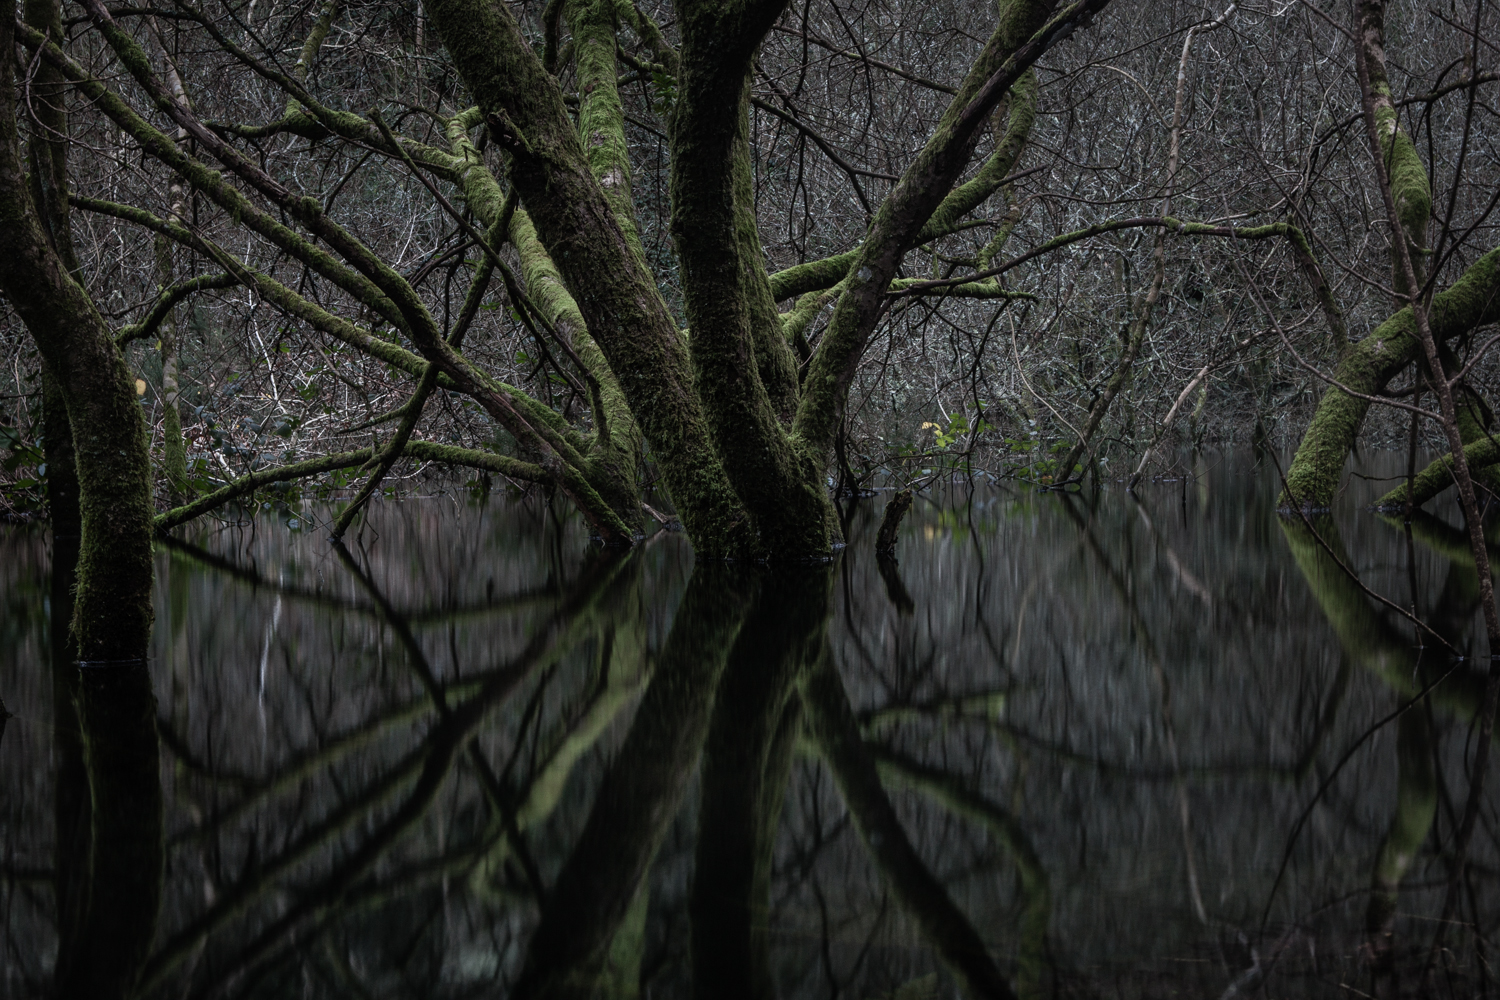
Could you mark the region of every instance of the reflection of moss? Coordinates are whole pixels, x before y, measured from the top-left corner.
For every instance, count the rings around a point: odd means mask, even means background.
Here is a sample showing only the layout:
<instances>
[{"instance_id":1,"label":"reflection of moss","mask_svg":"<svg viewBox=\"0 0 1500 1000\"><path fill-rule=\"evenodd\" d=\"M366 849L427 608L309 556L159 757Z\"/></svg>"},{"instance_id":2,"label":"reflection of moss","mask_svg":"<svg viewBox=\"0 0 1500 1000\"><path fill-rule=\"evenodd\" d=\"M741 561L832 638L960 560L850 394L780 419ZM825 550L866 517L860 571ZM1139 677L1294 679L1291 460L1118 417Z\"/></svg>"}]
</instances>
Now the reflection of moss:
<instances>
[{"instance_id":1,"label":"reflection of moss","mask_svg":"<svg viewBox=\"0 0 1500 1000\"><path fill-rule=\"evenodd\" d=\"M1472 611L1479 602L1478 579L1474 567L1474 559L1468 533L1424 511L1413 511L1409 524L1413 539L1450 562L1449 575L1442 598L1436 607L1443 612L1453 600ZM1500 546L1493 537L1500 526L1499 522L1485 526L1491 560L1500 560ZM1382 520L1398 531L1405 531L1407 526L1398 516L1382 515Z\"/></svg>"},{"instance_id":2,"label":"reflection of moss","mask_svg":"<svg viewBox=\"0 0 1500 1000\"><path fill-rule=\"evenodd\" d=\"M936 973L931 973L902 984L888 994L884 994L877 1000L936 1000L944 995Z\"/></svg>"},{"instance_id":3,"label":"reflection of moss","mask_svg":"<svg viewBox=\"0 0 1500 1000\"><path fill-rule=\"evenodd\" d=\"M645 947L645 931L650 899L650 884L643 881L609 948L600 977L593 987L593 995L608 1000L636 1000L640 994L640 979L642 959Z\"/></svg>"},{"instance_id":4,"label":"reflection of moss","mask_svg":"<svg viewBox=\"0 0 1500 1000\"><path fill-rule=\"evenodd\" d=\"M1416 695L1430 678L1417 669L1423 659L1410 636L1399 633L1376 609L1345 568L1351 565L1334 522L1326 516L1305 520L1299 517L1282 517L1280 525L1303 575L1346 652L1355 662L1377 674L1395 691L1407 697ZM1461 668L1429 694L1435 703L1449 708L1466 720L1474 715L1482 698L1484 676ZM1458 599L1467 589L1462 586L1462 569L1450 567L1449 582L1439 606L1446 621L1465 622L1474 610L1474 602ZM1434 656L1442 648L1428 646ZM1441 634L1446 628L1434 626Z\"/></svg>"},{"instance_id":5,"label":"reflection of moss","mask_svg":"<svg viewBox=\"0 0 1500 1000\"><path fill-rule=\"evenodd\" d=\"M541 919L531 939L523 969L511 995L518 998L588 995L597 983L620 932L638 898L647 871L679 807L698 762L720 676L745 614L745 600L711 564L700 563L695 569L628 735L601 783L586 824L542 906Z\"/></svg>"},{"instance_id":6,"label":"reflection of moss","mask_svg":"<svg viewBox=\"0 0 1500 1000\"><path fill-rule=\"evenodd\" d=\"M1312 521L1284 517L1281 524L1297 562L1348 655L1376 672L1401 696L1415 695L1448 660L1447 650L1428 642L1417 650L1385 622L1339 562L1350 565L1332 518L1323 517ZM1401 885L1432 828L1436 806L1436 783L1429 705L1417 702L1399 716L1397 797L1389 827L1373 865L1370 897L1364 918L1376 971L1388 971L1394 947L1394 919ZM1436 632L1457 647L1478 603L1478 582L1465 534L1418 510L1410 525L1412 537L1452 561L1431 624ZM1468 719L1474 715L1482 697L1484 676L1464 670L1433 689L1428 698Z\"/></svg>"},{"instance_id":7,"label":"reflection of moss","mask_svg":"<svg viewBox=\"0 0 1500 1000\"><path fill-rule=\"evenodd\" d=\"M1366 926L1377 960L1389 960L1394 940L1394 920L1400 886L1427 837L1434 819L1437 801L1436 778L1432 752L1432 732L1424 705L1416 705L1401 716L1398 729L1398 767L1397 800L1392 820L1375 862L1371 884L1371 896L1366 912Z\"/></svg>"},{"instance_id":8,"label":"reflection of moss","mask_svg":"<svg viewBox=\"0 0 1500 1000\"><path fill-rule=\"evenodd\" d=\"M644 622L622 615L614 620L613 640L608 643L608 659L600 664L601 682L582 714L555 743L552 750L525 789L514 810L514 820L517 831L523 834L539 827L550 818L561 797L576 764L598 741L639 693L647 679ZM496 840L496 847L474 870L473 884L476 888L501 887L507 880L505 872L513 847L507 835Z\"/></svg>"},{"instance_id":9,"label":"reflection of moss","mask_svg":"<svg viewBox=\"0 0 1500 1000\"><path fill-rule=\"evenodd\" d=\"M155 724L155 701L146 663L138 662L82 669L77 700L90 798L90 825L85 913L73 966L59 971L59 996L122 997L131 995L153 939L163 887L164 854L159 750Z\"/></svg>"},{"instance_id":10,"label":"reflection of moss","mask_svg":"<svg viewBox=\"0 0 1500 1000\"><path fill-rule=\"evenodd\" d=\"M910 787L925 794L952 813L980 824L1000 842L1017 866L1023 903L1016 981L1017 994L1024 1000L1048 995L1044 978L1050 968L1048 933L1052 908L1050 880L1029 837L1013 816L972 789L956 776L927 766L886 748L871 745L870 750L876 759L881 775L894 785Z\"/></svg>"},{"instance_id":11,"label":"reflection of moss","mask_svg":"<svg viewBox=\"0 0 1500 1000\"><path fill-rule=\"evenodd\" d=\"M966 995L1002 998L1015 996L1010 985L999 970L972 924L920 858L898 819L879 778L874 758L863 740L839 675L826 652L800 685L810 734L835 782L865 849L903 910L934 949Z\"/></svg>"},{"instance_id":12,"label":"reflection of moss","mask_svg":"<svg viewBox=\"0 0 1500 1000\"><path fill-rule=\"evenodd\" d=\"M805 571L781 571L764 579L754 608L729 658L703 757L693 888L690 904L692 966L697 996L733 995L768 999L775 996L769 961L769 913L777 831L797 732L801 729L796 682L823 649L832 574L825 565Z\"/></svg>"},{"instance_id":13,"label":"reflection of moss","mask_svg":"<svg viewBox=\"0 0 1500 1000\"><path fill-rule=\"evenodd\" d=\"M325 908L357 877L427 809L444 784L453 761L497 704L505 700L526 676L551 664L594 630L622 570L638 562L604 552L582 572L555 612L538 628L523 654L504 668L475 675L441 690L452 708L421 745L369 785L353 791L345 801L273 855L259 862L252 875L224 889L206 913L159 945L146 970L141 992L148 993L197 953L206 938L280 885L279 877L355 825L406 786L408 793L389 818L366 836L358 852L306 895L279 922L280 928L295 928L310 912ZM250 807L259 799L289 787L315 767L327 764L358 746L409 709L402 709L378 720L367 731L356 733L293 765L229 812ZM357 576L376 599L382 614L418 661L422 651L412 640L407 618L394 611L365 576ZM172 543L173 550L258 585L273 587L252 573L180 543ZM298 597L296 589L275 585L276 592ZM244 952L235 961L254 959Z\"/></svg>"}]
</instances>

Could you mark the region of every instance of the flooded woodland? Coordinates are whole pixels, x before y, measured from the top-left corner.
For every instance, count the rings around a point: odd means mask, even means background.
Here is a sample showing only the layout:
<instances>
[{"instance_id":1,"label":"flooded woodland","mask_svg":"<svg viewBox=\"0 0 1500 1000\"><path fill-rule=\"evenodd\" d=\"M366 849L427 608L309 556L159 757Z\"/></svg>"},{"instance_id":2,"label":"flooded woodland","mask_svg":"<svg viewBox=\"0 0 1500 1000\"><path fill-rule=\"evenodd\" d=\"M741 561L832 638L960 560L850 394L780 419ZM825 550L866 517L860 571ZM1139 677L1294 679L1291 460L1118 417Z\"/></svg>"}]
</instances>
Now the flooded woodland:
<instances>
[{"instance_id":1,"label":"flooded woodland","mask_svg":"<svg viewBox=\"0 0 1500 1000\"><path fill-rule=\"evenodd\" d=\"M156 623L140 691L114 690L109 714L88 716L89 678L58 651L68 605L67 538L24 525L0 533L0 696L11 713L0 736L5 997L42 997L81 977L132 922L156 926L136 965L139 997L1048 997L1485 995L1500 901L1497 796L1485 793L1452 904L1453 844L1468 792L1483 679L1477 576L1454 505L1404 521L1366 509L1405 463L1395 452L1364 454L1331 516L1278 515L1274 503L1286 457L1246 450L1194 456L1176 480L1083 493L1040 493L1013 483L948 485L919 495L890 561L872 549L880 499L846 503L848 545L830 563L778 568L698 560L681 532L661 531L626 553L603 549L561 503L454 492L376 505L361 529L330 545L322 504L253 508L203 520L155 547ZM114 768L113 802L89 798L85 756ZM155 728L160 750L144 753L139 731ZM120 855L85 851L91 834Z\"/></svg>"},{"instance_id":2,"label":"flooded woodland","mask_svg":"<svg viewBox=\"0 0 1500 1000\"><path fill-rule=\"evenodd\" d=\"M4 0L0 50L0 1000L776 1000L1489 997L1500 912L1500 798L1490 754L1500 709L1500 621L1490 565L1500 550L1500 4L1409 0L800 0Z\"/></svg>"}]
</instances>

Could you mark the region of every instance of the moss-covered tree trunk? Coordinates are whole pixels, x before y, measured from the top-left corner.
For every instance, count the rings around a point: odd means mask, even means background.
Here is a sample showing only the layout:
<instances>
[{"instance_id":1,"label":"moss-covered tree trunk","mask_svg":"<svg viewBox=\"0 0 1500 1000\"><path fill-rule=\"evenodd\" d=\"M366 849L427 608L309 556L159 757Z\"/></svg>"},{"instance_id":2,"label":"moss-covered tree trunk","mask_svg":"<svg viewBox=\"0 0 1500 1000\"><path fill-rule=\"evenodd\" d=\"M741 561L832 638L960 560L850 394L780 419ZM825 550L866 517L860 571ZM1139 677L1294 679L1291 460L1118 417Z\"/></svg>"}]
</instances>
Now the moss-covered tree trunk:
<instances>
[{"instance_id":1,"label":"moss-covered tree trunk","mask_svg":"<svg viewBox=\"0 0 1500 1000\"><path fill-rule=\"evenodd\" d=\"M510 176L541 240L572 293L589 332L602 349L646 437L683 522L701 552L710 556L751 550L748 519L712 446L684 341L656 287L654 279L594 173L556 81L548 74L506 6L473 0L435 0L426 10L477 104L492 135L511 156Z\"/></svg>"},{"instance_id":2,"label":"moss-covered tree trunk","mask_svg":"<svg viewBox=\"0 0 1500 1000\"><path fill-rule=\"evenodd\" d=\"M151 509L147 439L132 376L103 319L48 238L44 225L59 223L57 216L40 216L27 187L12 91L0 98L0 286L26 325L63 397L72 429L78 475L82 539L74 626L81 659L88 661L144 660L151 624ZM5 28L2 72L15 73L13 27Z\"/></svg>"},{"instance_id":3,"label":"moss-covered tree trunk","mask_svg":"<svg viewBox=\"0 0 1500 1000\"><path fill-rule=\"evenodd\" d=\"M132 379L103 319L69 268L66 230L65 146L34 143L33 160L52 159L37 171L42 198L33 198L22 159L15 103L15 5L0 12L0 78L8 82L0 96L0 286L35 341L67 411L77 472L80 536L72 630L80 663L76 700L91 802L86 884L72 967L58 970L58 993L66 997L113 998L130 994L152 939L161 895L162 849L155 710L146 660L152 617L150 462L145 429ZM57 7L28 9L31 24L50 31L59 28ZM52 110L59 116L65 106L59 93Z\"/></svg>"},{"instance_id":4,"label":"moss-covered tree trunk","mask_svg":"<svg viewBox=\"0 0 1500 1000\"><path fill-rule=\"evenodd\" d=\"M678 100L672 126L672 228L679 254L697 389L703 400L714 441L733 486L754 517L764 545L774 555L819 555L829 549L829 502L822 478L823 465L811 453L799 452L784 431L797 403L796 361L784 337L767 280L755 222L748 141L748 72L752 55L783 4L744 4L729 8L706 2L681 5L682 50Z\"/></svg>"},{"instance_id":5,"label":"moss-covered tree trunk","mask_svg":"<svg viewBox=\"0 0 1500 1000\"><path fill-rule=\"evenodd\" d=\"M555 9L568 17L580 91L578 124L572 122L548 63L533 51L507 7L472 0L438 0L428 10L491 135L509 155L509 176L539 242L570 295L587 336L597 344L651 451L686 528L703 555L741 554L793 560L825 556L838 538L837 522L823 480L845 396L904 255L926 235L935 212L948 203L962 215L993 193L1021 146L1007 142L977 178L953 191L995 106L1046 49L1084 23L1109 0L1075 2L1042 30L1056 3L1045 0L1006 0L997 27L924 150L880 209L862 250L837 262L809 291L840 284L834 320L801 384L756 233L748 139L748 78L754 53L785 6L785 0L743 0L679 5L682 52L674 52L641 11L599 0L573 0ZM621 18L633 25L677 83L671 132L673 225L691 334L684 338L660 297L644 259L630 207L630 171L618 94L615 35ZM555 37L543 56L556 60ZM526 240L512 238L527 256Z\"/></svg>"},{"instance_id":6,"label":"moss-covered tree trunk","mask_svg":"<svg viewBox=\"0 0 1500 1000\"><path fill-rule=\"evenodd\" d=\"M1054 3L1011 0L1001 6L996 29L969 70L934 133L877 211L866 240L849 267L848 285L838 301L818 350L810 361L793 430L794 437L811 455L828 455L840 423L847 391L886 302L886 293L906 254L916 243L971 158L980 130L1002 97L1054 40L1088 22L1105 3L1072 4L1049 22Z\"/></svg>"},{"instance_id":7,"label":"moss-covered tree trunk","mask_svg":"<svg viewBox=\"0 0 1500 1000\"><path fill-rule=\"evenodd\" d=\"M1433 207L1428 173L1408 133L1401 127L1399 113L1394 103L1387 69L1384 0L1357 0L1359 56L1367 99L1373 111L1375 134L1394 207L1391 262L1392 283L1399 312L1345 354L1333 374L1337 383L1326 390L1297 451L1278 505L1284 509L1327 510L1339 486L1344 463L1355 444L1370 402L1355 395L1376 396L1401 372L1416 361L1426 370L1412 309L1403 307L1420 289L1426 277L1427 234ZM1466 336L1475 326L1492 321L1500 304L1500 278L1493 251L1474 265L1449 290L1432 298L1428 320L1441 351L1447 341ZM1487 435L1487 406L1471 387L1461 384L1454 388L1461 440L1467 444ZM1409 260L1417 286L1412 288L1403 260ZM1486 474L1479 477L1487 486L1492 478Z\"/></svg>"},{"instance_id":8,"label":"moss-covered tree trunk","mask_svg":"<svg viewBox=\"0 0 1500 1000\"><path fill-rule=\"evenodd\" d=\"M1344 465L1371 404L1364 396L1375 396L1418 357L1421 349L1412 309L1407 306L1393 315L1349 351L1333 372L1337 384L1326 391L1294 457L1279 504L1283 509L1328 510L1338 489ZM1450 288L1434 296L1427 312L1433 335L1442 343L1464 335L1480 325L1500 319L1500 248L1481 256Z\"/></svg>"}]
</instances>

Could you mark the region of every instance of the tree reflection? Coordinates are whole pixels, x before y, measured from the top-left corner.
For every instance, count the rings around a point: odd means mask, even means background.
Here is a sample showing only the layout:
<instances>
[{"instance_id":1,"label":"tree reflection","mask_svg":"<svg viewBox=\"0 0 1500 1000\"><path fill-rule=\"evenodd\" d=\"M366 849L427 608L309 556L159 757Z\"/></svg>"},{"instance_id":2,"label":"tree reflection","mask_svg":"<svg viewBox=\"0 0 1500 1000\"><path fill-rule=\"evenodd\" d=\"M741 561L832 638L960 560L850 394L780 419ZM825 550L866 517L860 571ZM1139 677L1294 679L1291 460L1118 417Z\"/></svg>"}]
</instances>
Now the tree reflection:
<instances>
[{"instance_id":1,"label":"tree reflection","mask_svg":"<svg viewBox=\"0 0 1500 1000\"><path fill-rule=\"evenodd\" d=\"M1446 710L1464 719L1474 719L1483 696L1484 676L1454 661L1470 644L1474 618L1479 605L1479 587L1471 553L1463 533L1425 512L1416 511L1408 524L1386 517L1386 522L1445 559L1443 588L1417 635L1416 645L1377 611L1368 588L1353 572L1336 524L1331 518L1286 518L1281 524L1298 564L1349 656L1386 682L1401 699L1396 725L1396 794L1386 831L1374 859L1364 922L1374 990L1382 996L1400 993L1396 923L1402 887L1431 833L1437 813L1439 782L1433 712Z\"/></svg>"},{"instance_id":2,"label":"tree reflection","mask_svg":"<svg viewBox=\"0 0 1500 1000\"><path fill-rule=\"evenodd\" d=\"M11 935L55 959L56 993L83 996L676 997L1081 996L1166 990L1213 996L1277 980L1276 995L1312 996L1343 981L1373 995L1412 989L1410 954L1429 941L1421 920L1449 848L1464 739L1482 684L1449 653L1471 645L1476 580L1450 525L1430 518L1403 525L1282 521L1268 507L1216 521L1209 487L1192 518L1169 507L1002 494L923 506L899 567L855 543L835 564L795 569L696 563L680 538L663 534L625 555L596 551L522 506L504 516L409 505L350 548L277 533L265 522L160 550L155 704L145 671L80 676L65 645L53 648L48 835L6 833L18 856L45 839L56 895L13 919ZM1495 849L1477 843L1465 920L1494 922ZM1421 610L1430 635L1376 600L1370 590ZM66 558L58 557L52 600L66 601ZM7 754L30 738L24 725L6 731Z\"/></svg>"},{"instance_id":3,"label":"tree reflection","mask_svg":"<svg viewBox=\"0 0 1500 1000\"><path fill-rule=\"evenodd\" d=\"M146 664L140 661L79 663L70 627L79 538L64 516L54 532L50 640L56 762L54 876L58 944L54 970L54 995L64 998L124 998L133 994L151 944L162 897L163 859L162 808L155 701Z\"/></svg>"}]
</instances>

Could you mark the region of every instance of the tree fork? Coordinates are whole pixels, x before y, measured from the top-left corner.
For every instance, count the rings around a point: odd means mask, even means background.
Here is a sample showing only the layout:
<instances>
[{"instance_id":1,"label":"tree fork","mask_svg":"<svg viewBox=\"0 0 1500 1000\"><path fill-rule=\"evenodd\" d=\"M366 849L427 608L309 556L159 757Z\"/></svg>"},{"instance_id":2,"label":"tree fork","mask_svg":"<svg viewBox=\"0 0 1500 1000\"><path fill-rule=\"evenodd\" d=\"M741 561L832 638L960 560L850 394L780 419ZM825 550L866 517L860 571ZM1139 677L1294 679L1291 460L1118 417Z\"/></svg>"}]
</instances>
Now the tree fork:
<instances>
[{"instance_id":1,"label":"tree fork","mask_svg":"<svg viewBox=\"0 0 1500 1000\"><path fill-rule=\"evenodd\" d=\"M745 3L727 11L712 3L696 2L682 7L679 94L673 115L671 168L672 230L679 254L696 384L715 446L734 489L751 513L768 555L793 558L824 555L830 550L828 498L817 463L806 462L784 430L797 401L796 363L784 336L765 274L754 215L748 137L749 70L752 56L783 4Z\"/></svg>"},{"instance_id":2,"label":"tree fork","mask_svg":"<svg viewBox=\"0 0 1500 1000\"><path fill-rule=\"evenodd\" d=\"M510 174L540 238L574 296L592 337L601 345L662 470L665 484L697 549L704 555L747 554L755 549L747 517L713 449L682 338L642 258L634 252L593 172L557 85L530 47L508 7L471 0L435 0L427 9L463 80L475 97L493 138L513 156Z\"/></svg>"},{"instance_id":3,"label":"tree fork","mask_svg":"<svg viewBox=\"0 0 1500 1000\"><path fill-rule=\"evenodd\" d=\"M840 422L847 390L875 326L886 307L886 293L903 259L968 162L980 128L1003 96L1051 46L1090 22L1109 0L1079 0L1053 15L1053 3L1014 0L1002 7L998 25L932 135L877 212L868 237L851 268L851 282L837 304L809 368L793 431L812 455L827 455Z\"/></svg>"},{"instance_id":4,"label":"tree fork","mask_svg":"<svg viewBox=\"0 0 1500 1000\"><path fill-rule=\"evenodd\" d=\"M368 292L362 299L380 310L411 338L428 361L437 366L525 446L536 453L557 484L569 496L594 529L608 541L630 538L631 532L574 466L562 459L555 450L560 444L545 425L532 425L505 394L498 392L441 338L428 311L405 279L343 228L328 218L314 200L295 196L261 169L204 127L181 101L173 99L160 83L140 47L117 24L98 0L83 0L93 20L137 82L152 96L154 103L230 168L334 248L359 275L351 284ZM210 184L214 192L239 206L245 214L262 219L262 228L278 242L301 248L307 241L259 211L225 184ZM138 131L156 138L154 156L180 161L190 171L195 162L183 156L137 116L126 114ZM341 267L334 267L332 276L350 278Z\"/></svg>"}]
</instances>

